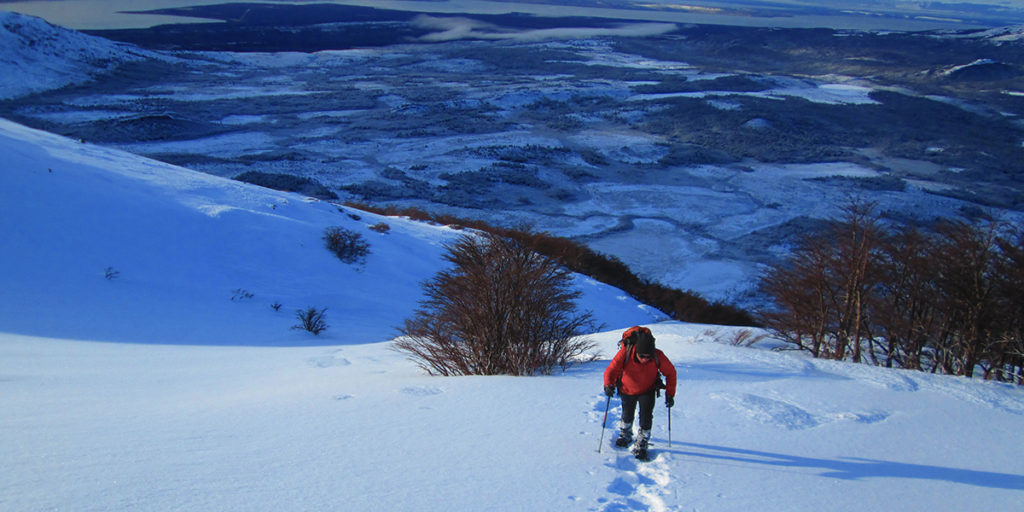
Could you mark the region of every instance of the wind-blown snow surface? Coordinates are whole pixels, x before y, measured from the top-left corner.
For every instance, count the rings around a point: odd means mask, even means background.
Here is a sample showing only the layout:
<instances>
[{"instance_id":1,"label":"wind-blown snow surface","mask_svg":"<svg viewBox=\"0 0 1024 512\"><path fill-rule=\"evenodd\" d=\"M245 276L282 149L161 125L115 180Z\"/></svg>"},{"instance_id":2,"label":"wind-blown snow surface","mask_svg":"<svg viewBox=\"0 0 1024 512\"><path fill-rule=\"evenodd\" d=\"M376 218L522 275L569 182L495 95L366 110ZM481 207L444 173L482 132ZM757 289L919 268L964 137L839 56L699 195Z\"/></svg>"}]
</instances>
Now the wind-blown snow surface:
<instances>
[{"instance_id":1,"label":"wind-blown snow surface","mask_svg":"<svg viewBox=\"0 0 1024 512\"><path fill-rule=\"evenodd\" d=\"M603 351L602 359L545 377L429 377L388 346L395 326L412 312L422 281L441 268L442 245L460 234L451 230L357 212L210 176L38 132L0 119L0 326L0 510L63 510L212 511L235 510L831 510L1015 510L1024 504L1024 450L1018 440L1024 421L1024 392L1013 386L801 358L797 355L711 342L734 336L731 329L666 322L611 288L580 279L585 303L608 327L591 337ZM642 464L610 446L619 403L613 398L602 450L598 453L606 402L601 392L601 374L624 326L651 324L659 345L681 371L670 444L666 408L659 407L655 417L653 462ZM374 251L362 267L345 266L322 248L321 230L333 224L361 231ZM329 330L319 337L290 329L295 308L328 307ZM370 231L367 226L384 221L392 227L388 235Z\"/></svg>"}]
</instances>

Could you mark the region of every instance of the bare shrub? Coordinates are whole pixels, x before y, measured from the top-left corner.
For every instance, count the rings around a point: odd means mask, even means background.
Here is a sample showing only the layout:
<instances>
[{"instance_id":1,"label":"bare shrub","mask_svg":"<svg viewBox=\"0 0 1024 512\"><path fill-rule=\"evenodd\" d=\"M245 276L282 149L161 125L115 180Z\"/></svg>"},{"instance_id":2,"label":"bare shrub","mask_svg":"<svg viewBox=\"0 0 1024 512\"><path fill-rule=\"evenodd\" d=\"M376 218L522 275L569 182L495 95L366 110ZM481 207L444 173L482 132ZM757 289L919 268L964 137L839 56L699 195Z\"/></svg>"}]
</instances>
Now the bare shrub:
<instances>
[{"instance_id":1,"label":"bare shrub","mask_svg":"<svg viewBox=\"0 0 1024 512\"><path fill-rule=\"evenodd\" d=\"M327 308L319 309L315 307L310 307L303 310L297 310L296 317L301 323L292 327L292 329L304 330L318 336L322 332L328 329L326 322L326 314Z\"/></svg>"},{"instance_id":2,"label":"bare shrub","mask_svg":"<svg viewBox=\"0 0 1024 512\"><path fill-rule=\"evenodd\" d=\"M381 222L373 225L368 228L374 231L383 234L389 233L391 228L389 224Z\"/></svg>"},{"instance_id":3,"label":"bare shrub","mask_svg":"<svg viewBox=\"0 0 1024 512\"><path fill-rule=\"evenodd\" d=\"M325 241L328 249L336 255L342 262L351 264L364 262L370 251L369 245L360 233L340 227L329 227L325 229L323 238Z\"/></svg>"},{"instance_id":4,"label":"bare shrub","mask_svg":"<svg viewBox=\"0 0 1024 512\"><path fill-rule=\"evenodd\" d=\"M709 339L713 342L723 344L739 347L750 347L770 336L764 332L757 332L753 329L727 329L725 330L716 328L707 330L702 333L703 338Z\"/></svg>"},{"instance_id":5,"label":"bare shrub","mask_svg":"<svg viewBox=\"0 0 1024 512\"><path fill-rule=\"evenodd\" d=\"M733 346L744 347L750 347L768 337L768 334L764 333L755 333L755 331L751 329L741 329L732 332L725 340L725 343Z\"/></svg>"},{"instance_id":6,"label":"bare shrub","mask_svg":"<svg viewBox=\"0 0 1024 512\"><path fill-rule=\"evenodd\" d=\"M405 353L428 373L438 375L492 375L497 374L528 375L551 372L555 366L565 369L593 347L593 343L580 336L592 323L590 314L576 312L576 301L581 293L571 288L571 273L551 259L535 253L519 242L492 234L465 236L451 246L445 257L454 267L438 274L424 285L426 297L412 318L406 320L394 349Z\"/></svg>"}]
</instances>

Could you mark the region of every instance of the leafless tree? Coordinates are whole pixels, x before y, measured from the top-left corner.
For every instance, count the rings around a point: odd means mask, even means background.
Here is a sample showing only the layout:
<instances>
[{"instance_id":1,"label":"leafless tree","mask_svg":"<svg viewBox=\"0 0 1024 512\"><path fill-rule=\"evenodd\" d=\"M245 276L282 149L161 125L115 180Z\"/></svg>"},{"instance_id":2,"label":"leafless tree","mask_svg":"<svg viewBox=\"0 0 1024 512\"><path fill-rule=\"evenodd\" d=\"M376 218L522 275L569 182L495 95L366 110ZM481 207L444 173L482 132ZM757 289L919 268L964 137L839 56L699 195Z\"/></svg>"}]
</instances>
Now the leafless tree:
<instances>
[{"instance_id":1,"label":"leafless tree","mask_svg":"<svg viewBox=\"0 0 1024 512\"><path fill-rule=\"evenodd\" d=\"M998 254L996 249L997 223L990 223L986 226L957 220L943 222L936 229L937 236L932 248L931 264L936 266L936 288L938 292L938 306L946 324L940 336L932 340L936 350L936 363L947 373L972 377L975 368L986 355L986 346L995 334L998 305L995 294Z\"/></svg>"},{"instance_id":2,"label":"leafless tree","mask_svg":"<svg viewBox=\"0 0 1024 512\"><path fill-rule=\"evenodd\" d=\"M1003 332L1000 357L993 365L995 372L985 377L1024 384L1024 232L1017 228L1015 232L998 241L1002 256L999 265L998 273L1002 278L998 286L997 294L1002 306Z\"/></svg>"},{"instance_id":3,"label":"leafless tree","mask_svg":"<svg viewBox=\"0 0 1024 512\"><path fill-rule=\"evenodd\" d=\"M831 254L834 282L830 283L836 316L834 337L835 343L834 358L840 360L847 358L847 351L854 362L861 362L863 344L872 340L869 313L877 303L877 290L879 278L883 232L879 219L875 213L875 204L853 200L843 208L844 216L842 221L834 224L833 231L830 235L832 248Z\"/></svg>"},{"instance_id":4,"label":"leafless tree","mask_svg":"<svg viewBox=\"0 0 1024 512\"><path fill-rule=\"evenodd\" d=\"M881 271L881 289L878 307L874 311L873 321L877 326L877 334L885 343L885 366L921 370L924 350L928 344L938 333L934 268L929 258L930 239L918 229L906 227L888 239L884 245L885 256Z\"/></svg>"},{"instance_id":5,"label":"leafless tree","mask_svg":"<svg viewBox=\"0 0 1024 512\"><path fill-rule=\"evenodd\" d=\"M761 288L775 300L776 309L765 313L762 322L778 337L802 350L809 350L814 357L821 357L826 349L828 326L832 315L830 295L828 284L829 263L823 237L808 237L785 264L770 269L763 278Z\"/></svg>"},{"instance_id":6,"label":"leafless tree","mask_svg":"<svg viewBox=\"0 0 1024 512\"><path fill-rule=\"evenodd\" d=\"M425 297L412 318L406 320L394 348L405 353L428 373L439 375L490 375L497 374L528 375L551 372L556 366L565 368L593 348L593 343L580 336L592 323L590 313L577 313L576 300L581 294L573 289L571 273L551 259L535 253L517 241L492 234L464 236L450 247L446 259L453 267L439 273L424 285Z\"/></svg>"},{"instance_id":7,"label":"leafless tree","mask_svg":"<svg viewBox=\"0 0 1024 512\"><path fill-rule=\"evenodd\" d=\"M825 232L810 235L785 264L768 271L762 282L763 290L773 298L777 308L764 316L764 323L779 337L819 357L863 361L861 350L866 344L868 358L875 364L972 377L979 368L987 379L1024 382L1024 233L995 221L944 220L927 233L910 227L884 229L868 205L852 203L845 211L847 215Z\"/></svg>"},{"instance_id":8,"label":"leafless tree","mask_svg":"<svg viewBox=\"0 0 1024 512\"><path fill-rule=\"evenodd\" d=\"M875 295L879 279L881 243L884 234L871 204L852 201L844 209L844 218L823 232L809 235L794 252L787 265L770 270L765 277L763 290L773 297L779 309L765 315L764 322L779 336L800 348L810 350L815 357L861 360L863 343L872 339L868 313L877 301Z\"/></svg>"}]
</instances>

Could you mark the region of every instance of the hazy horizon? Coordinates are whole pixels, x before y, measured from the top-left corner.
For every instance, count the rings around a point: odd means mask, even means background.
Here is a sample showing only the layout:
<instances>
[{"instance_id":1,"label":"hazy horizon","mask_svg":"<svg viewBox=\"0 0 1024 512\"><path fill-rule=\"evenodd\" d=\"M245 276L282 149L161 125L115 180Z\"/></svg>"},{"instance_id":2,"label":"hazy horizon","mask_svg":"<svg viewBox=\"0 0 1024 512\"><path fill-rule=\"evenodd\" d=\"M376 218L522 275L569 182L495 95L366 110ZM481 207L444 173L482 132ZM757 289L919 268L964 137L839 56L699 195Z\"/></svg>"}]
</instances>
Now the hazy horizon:
<instances>
[{"instance_id":1,"label":"hazy horizon","mask_svg":"<svg viewBox=\"0 0 1024 512\"><path fill-rule=\"evenodd\" d=\"M636 21L754 26L797 27L824 27L842 29L887 30L922 30L959 27L968 28L983 25L961 19L957 15L970 14L958 8L948 10L922 9L911 6L894 7L870 0L835 0L809 7L827 7L838 10L833 14L809 13L807 3L783 0L768 2L749 0L738 6L749 8L753 4L763 4L766 11L778 12L779 16L751 16L727 11L715 12L709 9L687 9L657 10L630 8L632 4L624 1L620 8L570 6L553 3L537 3L494 0L457 0L435 1L409 0L319 0L313 1L261 0L262 3L291 4L326 3L432 13L499 14L513 12L522 12L543 16L589 16ZM181 7L229 3L229 0L156 0L143 3L133 0L0 0L0 9L43 18L51 23L78 30L141 28L170 23L197 23L216 20L147 14L132 12ZM968 5L1020 9L1020 15L1006 24L1020 23L1024 18L1024 0L937 0L930 4ZM694 2L692 6L725 8L739 4L726 0ZM782 4L792 5L793 12L788 10ZM990 12L985 16L991 18L994 14Z\"/></svg>"}]
</instances>

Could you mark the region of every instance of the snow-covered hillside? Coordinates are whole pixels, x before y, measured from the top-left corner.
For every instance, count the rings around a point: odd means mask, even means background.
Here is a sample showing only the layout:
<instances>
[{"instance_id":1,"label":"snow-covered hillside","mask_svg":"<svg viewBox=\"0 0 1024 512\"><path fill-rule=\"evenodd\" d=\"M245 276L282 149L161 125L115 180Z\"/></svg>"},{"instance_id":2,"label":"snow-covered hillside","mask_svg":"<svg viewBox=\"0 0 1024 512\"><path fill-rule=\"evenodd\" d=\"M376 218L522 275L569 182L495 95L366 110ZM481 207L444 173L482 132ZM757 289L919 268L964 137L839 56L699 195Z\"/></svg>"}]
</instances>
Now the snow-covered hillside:
<instances>
[{"instance_id":1,"label":"snow-covered hillside","mask_svg":"<svg viewBox=\"0 0 1024 512\"><path fill-rule=\"evenodd\" d=\"M1024 421L1024 391L1013 386L824 361L712 342L733 337L734 329L664 322L619 292L580 278L586 308L593 309L609 330L592 335L605 356L557 376L535 377L427 377L387 343L417 301L419 283L441 267L442 244L460 234L446 228L384 218L181 169L0 121L0 280L0 504L0 510L274 511L283 510L812 510L1014 510L1024 503L1024 452L1018 440ZM654 460L644 465L610 446L619 401L613 398L603 447L598 454L606 403L600 376L624 326L650 324L660 346L680 371L679 391L671 421L663 405L655 413ZM361 268L343 264L323 248L322 230L335 224L359 231L370 240L372 253ZM327 307L330 329L319 337L290 329L296 308ZM380 221L392 226L388 235L368 229Z\"/></svg>"},{"instance_id":2,"label":"snow-covered hillside","mask_svg":"<svg viewBox=\"0 0 1024 512\"><path fill-rule=\"evenodd\" d=\"M0 66L4 71L0 76L0 99L15 98L35 92L59 88L64 86L89 80L94 74L108 70L119 63L147 58L159 58L155 55L133 46L119 43L54 26L40 19L12 12L0 11Z\"/></svg>"},{"instance_id":3,"label":"snow-covered hillside","mask_svg":"<svg viewBox=\"0 0 1024 512\"><path fill-rule=\"evenodd\" d=\"M289 331L297 308L327 308L333 343L387 340L420 299L420 284L441 269L442 246L462 234L451 229L391 219L183 169L114 150L74 142L0 120L0 151L5 155L0 196L4 211L0 237L4 244L0 265L6 272L0 322L7 332L110 341L232 345L309 344L309 338ZM598 317L616 327L660 318L608 286L580 278L586 292L596 294ZM373 252L364 265L346 265L324 248L323 230L335 225L363 233ZM386 234L368 229L381 221L392 227ZM118 275L106 278L108 268Z\"/></svg>"}]
</instances>

